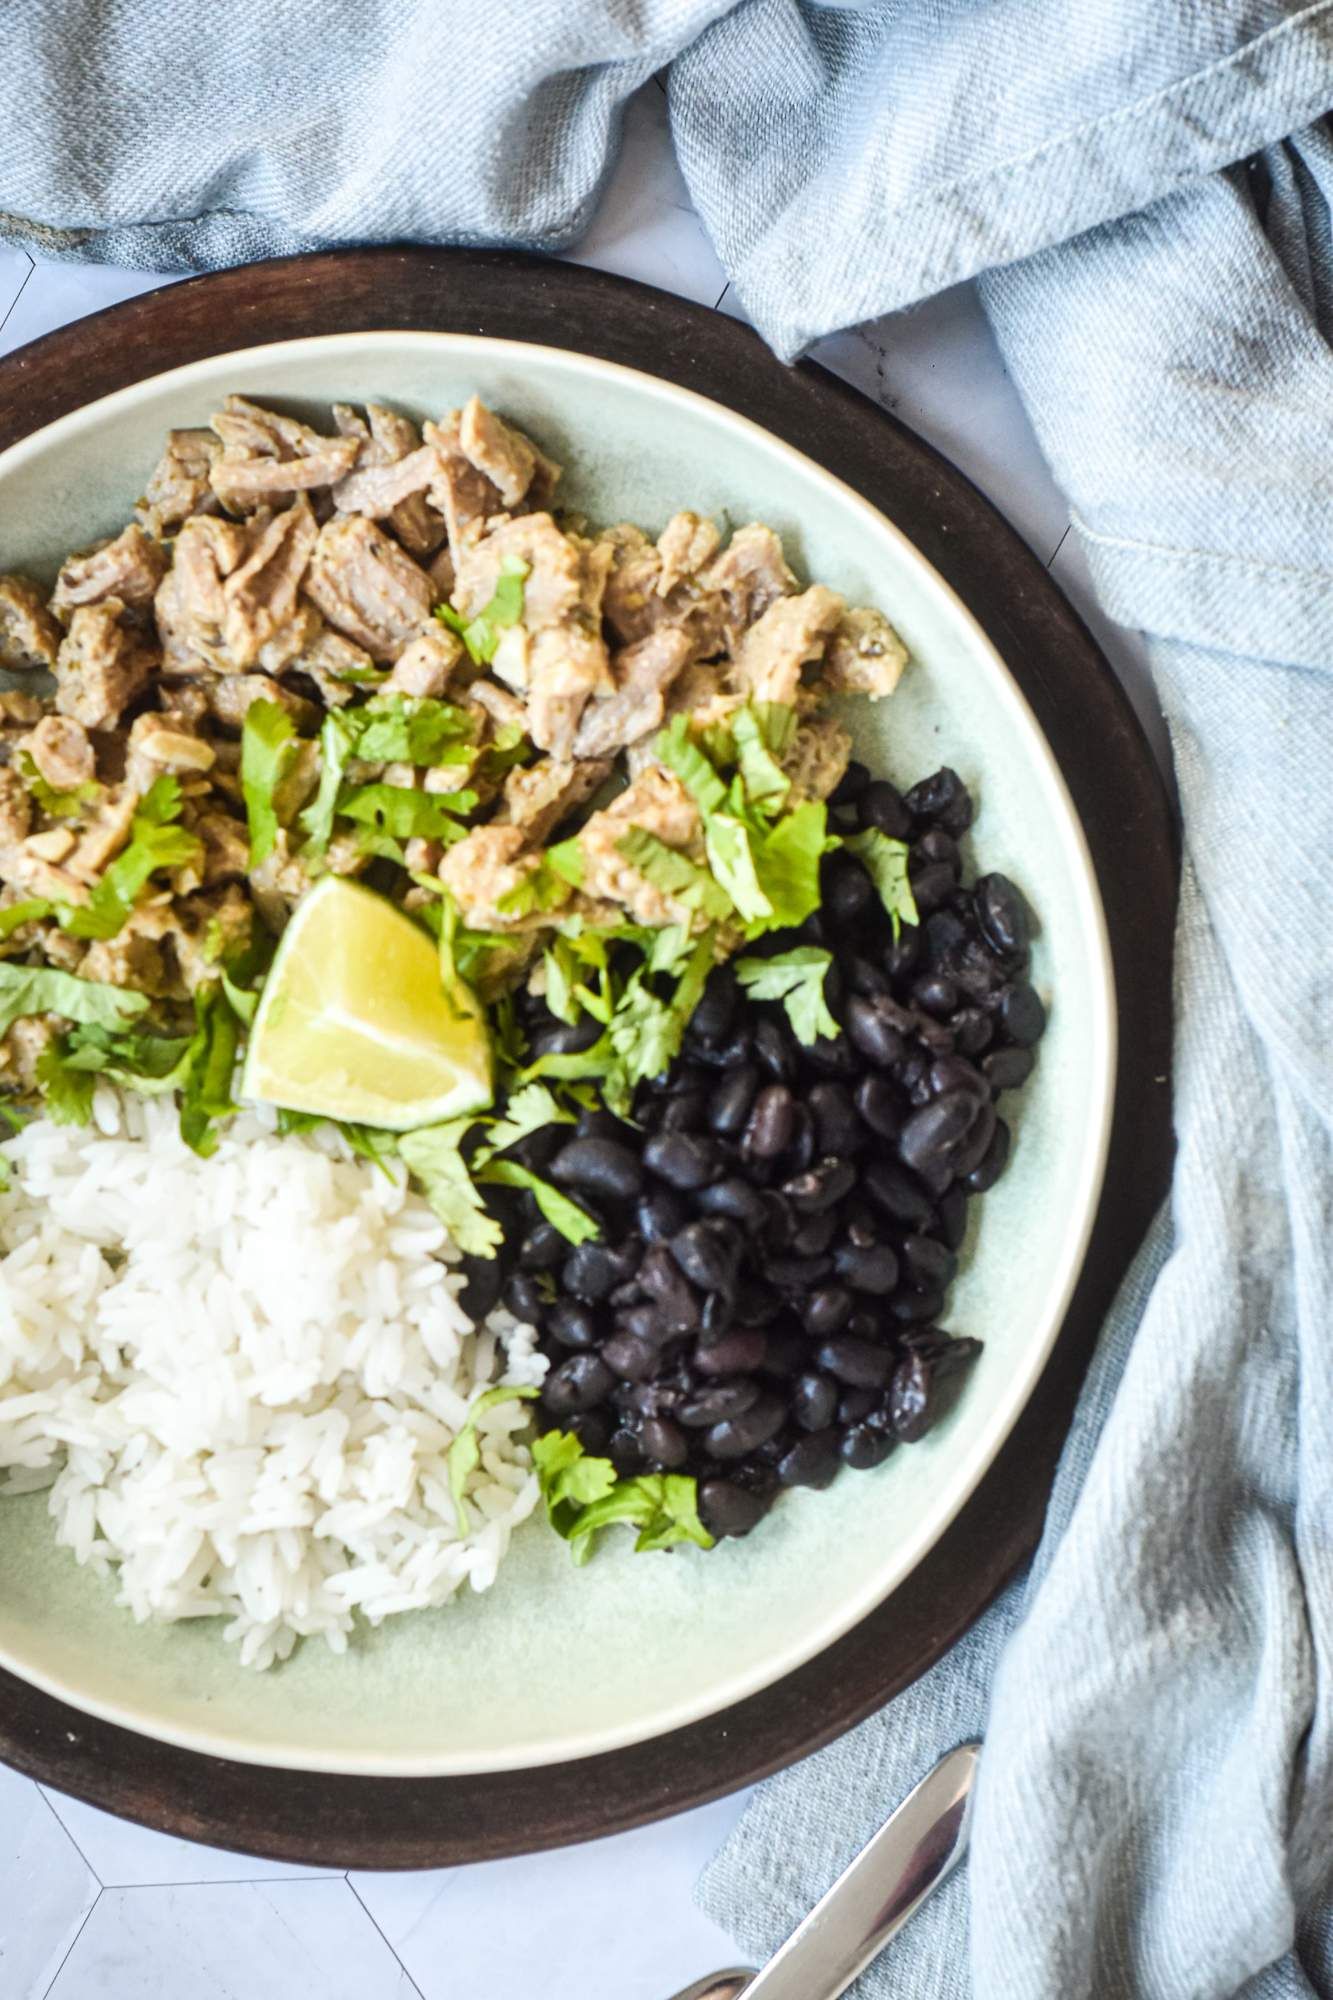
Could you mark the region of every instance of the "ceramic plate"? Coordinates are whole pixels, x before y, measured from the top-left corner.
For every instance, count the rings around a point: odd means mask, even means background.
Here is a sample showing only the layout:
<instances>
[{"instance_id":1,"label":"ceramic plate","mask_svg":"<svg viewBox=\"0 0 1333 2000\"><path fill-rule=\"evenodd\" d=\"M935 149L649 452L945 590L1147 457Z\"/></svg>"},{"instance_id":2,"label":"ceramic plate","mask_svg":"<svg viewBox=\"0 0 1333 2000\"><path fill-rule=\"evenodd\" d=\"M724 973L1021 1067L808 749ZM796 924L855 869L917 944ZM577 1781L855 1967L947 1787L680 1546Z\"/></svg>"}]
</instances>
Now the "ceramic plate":
<instances>
[{"instance_id":1,"label":"ceramic plate","mask_svg":"<svg viewBox=\"0 0 1333 2000\"><path fill-rule=\"evenodd\" d=\"M479 394L529 431L568 468L564 499L601 523L627 518L656 529L682 504L735 526L760 517L780 532L797 570L887 611L911 648L914 663L890 703L848 707L862 756L903 784L947 761L963 774L979 802L975 860L1021 883L1041 921L1032 974L1052 1010L1035 1076L1021 1098L1012 1166L975 1213L947 1323L983 1339L985 1350L949 1420L873 1473L843 1476L827 1493L788 1496L750 1540L659 1558L636 1557L614 1536L584 1571L537 1521L519 1533L492 1592L366 1631L341 1659L311 1641L282 1669L257 1677L238 1668L215 1623L141 1628L55 1543L41 1496L0 1502L0 1664L74 1706L175 1744L235 1759L313 1771L418 1776L507 1771L610 1751L694 1722L768 1686L835 1641L896 1587L937 1539L982 1477L1033 1389L1070 1299L1100 1193L1114 1081L1115 1025L1106 928L1081 827L1047 745L1003 660L964 606L900 531L834 476L754 424L693 393L638 371L554 349L448 333L333 334L212 357L122 390L53 423L0 456L3 565L51 577L63 551L114 531L127 517L169 426L202 423L228 390L314 415L332 400L387 400L420 418Z\"/></svg>"}]
</instances>

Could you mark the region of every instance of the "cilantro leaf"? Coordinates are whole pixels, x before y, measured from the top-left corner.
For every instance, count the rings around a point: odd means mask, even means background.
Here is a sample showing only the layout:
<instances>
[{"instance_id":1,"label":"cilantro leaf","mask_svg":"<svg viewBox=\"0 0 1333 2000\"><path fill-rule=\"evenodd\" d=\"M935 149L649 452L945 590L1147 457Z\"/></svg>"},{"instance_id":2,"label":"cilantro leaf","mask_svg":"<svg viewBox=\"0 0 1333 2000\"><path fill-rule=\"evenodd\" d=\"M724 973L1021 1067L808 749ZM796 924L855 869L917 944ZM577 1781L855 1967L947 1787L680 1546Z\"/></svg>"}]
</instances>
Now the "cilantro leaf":
<instances>
[{"instance_id":1,"label":"cilantro leaf","mask_svg":"<svg viewBox=\"0 0 1333 2000\"><path fill-rule=\"evenodd\" d=\"M344 709L335 709L326 714L320 736L320 782L314 799L299 816L299 823L305 835L305 850L319 856L325 851L332 834L337 803L347 763L354 752L360 734L354 713Z\"/></svg>"},{"instance_id":2,"label":"cilantro leaf","mask_svg":"<svg viewBox=\"0 0 1333 2000\"><path fill-rule=\"evenodd\" d=\"M33 800L48 817L59 819L76 816L84 806L101 797L104 787L95 780L88 780L71 789L57 789L44 779L30 753L21 750L14 760L16 768Z\"/></svg>"},{"instance_id":3,"label":"cilantro leaf","mask_svg":"<svg viewBox=\"0 0 1333 2000\"><path fill-rule=\"evenodd\" d=\"M431 1209L449 1229L460 1249L467 1254L492 1257L503 1238L499 1223L488 1214L460 1148L463 1137L477 1121L471 1116L401 1135L398 1144L399 1154L419 1182Z\"/></svg>"},{"instance_id":4,"label":"cilantro leaf","mask_svg":"<svg viewBox=\"0 0 1333 2000\"><path fill-rule=\"evenodd\" d=\"M191 1040L180 1085L180 1128L183 1139L200 1157L210 1157L218 1145L215 1125L237 1111L231 1092L239 1039L239 1025L220 983L200 989L194 996L196 1030Z\"/></svg>"},{"instance_id":5,"label":"cilantro leaf","mask_svg":"<svg viewBox=\"0 0 1333 2000\"><path fill-rule=\"evenodd\" d=\"M132 819L127 845L108 867L84 904L64 907L58 913L62 928L75 938L107 939L119 933L134 907L137 897L155 872L190 866L202 858L202 844L195 835L173 824L181 809L180 785L173 776L160 777L139 802Z\"/></svg>"},{"instance_id":6,"label":"cilantro leaf","mask_svg":"<svg viewBox=\"0 0 1333 2000\"><path fill-rule=\"evenodd\" d=\"M576 1564L588 1561L594 1535L603 1527L621 1519L639 1527L635 1552L659 1549L687 1540L706 1550L715 1544L697 1516L697 1481L681 1475L651 1475L619 1482L611 1460L587 1456L577 1436L553 1430L533 1440L532 1454L550 1524L562 1538L570 1542Z\"/></svg>"},{"instance_id":7,"label":"cilantro leaf","mask_svg":"<svg viewBox=\"0 0 1333 2000\"><path fill-rule=\"evenodd\" d=\"M808 1046L821 1036L832 1038L840 1033L839 1025L826 1004L823 985L833 957L829 951L804 945L768 959L742 958L734 964L737 978L755 1000L782 1001L799 1042Z\"/></svg>"},{"instance_id":8,"label":"cilantro leaf","mask_svg":"<svg viewBox=\"0 0 1333 2000\"><path fill-rule=\"evenodd\" d=\"M343 791L337 800L336 813L400 839L423 837L453 842L463 838L465 830L456 816L471 811L479 801L477 792L465 789L446 793L433 793L385 783L375 783Z\"/></svg>"},{"instance_id":9,"label":"cilantro leaf","mask_svg":"<svg viewBox=\"0 0 1333 2000\"><path fill-rule=\"evenodd\" d=\"M361 709L341 711L354 725L357 755L371 763L407 762L421 767L471 762L471 752L466 749L475 735L475 724L465 709L432 697L378 694Z\"/></svg>"},{"instance_id":10,"label":"cilantro leaf","mask_svg":"<svg viewBox=\"0 0 1333 2000\"><path fill-rule=\"evenodd\" d=\"M776 759L788 749L795 733L796 719L794 710L782 703L751 704L737 711L730 719L736 761L747 801L752 807L777 809L790 790L791 782Z\"/></svg>"},{"instance_id":11,"label":"cilantro leaf","mask_svg":"<svg viewBox=\"0 0 1333 2000\"><path fill-rule=\"evenodd\" d=\"M45 920L56 913L56 906L51 902L41 899L28 899L0 909L0 943L5 940L26 923Z\"/></svg>"},{"instance_id":12,"label":"cilantro leaf","mask_svg":"<svg viewBox=\"0 0 1333 2000\"><path fill-rule=\"evenodd\" d=\"M537 867L528 871L516 886L497 899L495 907L501 914L521 917L537 911L543 912L561 907L570 899L573 889L567 872L550 864L549 849L541 858Z\"/></svg>"},{"instance_id":13,"label":"cilantro leaf","mask_svg":"<svg viewBox=\"0 0 1333 2000\"><path fill-rule=\"evenodd\" d=\"M583 852L576 836L546 848L544 857L546 864L573 888L581 887L584 879Z\"/></svg>"},{"instance_id":14,"label":"cilantro leaf","mask_svg":"<svg viewBox=\"0 0 1333 2000\"><path fill-rule=\"evenodd\" d=\"M90 1119L96 1080L92 1074L66 1064L66 1044L59 1040L49 1044L39 1057L35 1067L35 1075L48 1115L58 1124L86 1125Z\"/></svg>"},{"instance_id":15,"label":"cilantro leaf","mask_svg":"<svg viewBox=\"0 0 1333 2000\"><path fill-rule=\"evenodd\" d=\"M481 1461L481 1445L477 1430L477 1419L487 1410L508 1402L533 1399L540 1393L535 1386L517 1386L501 1384L483 1392L470 1405L465 1422L449 1449L446 1460L450 1491L457 1513L459 1533L466 1536L471 1526L464 1495L467 1481Z\"/></svg>"},{"instance_id":16,"label":"cilantro leaf","mask_svg":"<svg viewBox=\"0 0 1333 2000\"><path fill-rule=\"evenodd\" d=\"M680 780L698 806L704 818L719 810L725 801L727 788L714 766L692 736L688 717L683 714L674 717L669 727L658 735L652 746L653 755Z\"/></svg>"},{"instance_id":17,"label":"cilantro leaf","mask_svg":"<svg viewBox=\"0 0 1333 2000\"><path fill-rule=\"evenodd\" d=\"M83 980L72 974L46 967L34 968L0 962L0 1035L4 1035L17 1018L51 1012L72 1022L118 1029L126 1026L150 1006L146 995L105 984Z\"/></svg>"},{"instance_id":18,"label":"cilantro leaf","mask_svg":"<svg viewBox=\"0 0 1333 2000\"><path fill-rule=\"evenodd\" d=\"M272 854L280 825L275 801L278 788L291 769L300 740L291 716L277 703L261 700L253 702L246 712L242 732L240 777L250 835L250 866L258 867Z\"/></svg>"},{"instance_id":19,"label":"cilantro leaf","mask_svg":"<svg viewBox=\"0 0 1333 2000\"><path fill-rule=\"evenodd\" d=\"M901 923L918 924L919 915L908 876L909 849L906 843L890 838L876 829L869 829L844 840L843 845L862 862L873 881L891 921L894 939L898 937Z\"/></svg>"},{"instance_id":20,"label":"cilantro leaf","mask_svg":"<svg viewBox=\"0 0 1333 2000\"><path fill-rule=\"evenodd\" d=\"M732 906L727 893L709 872L644 828L632 826L617 842L617 851L651 883L685 907L716 921L724 919L732 913Z\"/></svg>"},{"instance_id":21,"label":"cilantro leaf","mask_svg":"<svg viewBox=\"0 0 1333 2000\"><path fill-rule=\"evenodd\" d=\"M491 1125L486 1146L477 1155L478 1162L483 1162L508 1149L533 1132L555 1123L573 1123L572 1116L559 1105L551 1092L539 1083L532 1083L516 1091L507 1102L504 1115Z\"/></svg>"},{"instance_id":22,"label":"cilantro leaf","mask_svg":"<svg viewBox=\"0 0 1333 2000\"><path fill-rule=\"evenodd\" d=\"M478 1169L477 1177L481 1182L524 1188L531 1192L543 1217L574 1245L600 1235L600 1227L578 1203L544 1179L517 1162L504 1159L492 1159Z\"/></svg>"},{"instance_id":23,"label":"cilantro leaf","mask_svg":"<svg viewBox=\"0 0 1333 2000\"><path fill-rule=\"evenodd\" d=\"M651 960L631 978L608 1026L607 1039L628 1085L660 1075L679 1052L687 1025L700 999L715 956L710 932L698 938L670 1001L659 998L645 982L645 975L653 969ZM622 1100L626 1094L623 1085L615 1094Z\"/></svg>"},{"instance_id":24,"label":"cilantro leaf","mask_svg":"<svg viewBox=\"0 0 1333 2000\"><path fill-rule=\"evenodd\" d=\"M500 632L519 623L524 610L524 581L529 573L529 565L519 557L509 554L502 558L494 593L482 611L470 620L465 619L449 604L436 606L435 616L461 638L474 664L486 664L493 660L499 644Z\"/></svg>"},{"instance_id":25,"label":"cilantro leaf","mask_svg":"<svg viewBox=\"0 0 1333 2000\"><path fill-rule=\"evenodd\" d=\"M158 1095L179 1087L183 1082L194 1037L114 1032L100 1026L76 1026L66 1040L63 1064L68 1071L107 1075L112 1082L147 1095Z\"/></svg>"},{"instance_id":26,"label":"cilantro leaf","mask_svg":"<svg viewBox=\"0 0 1333 2000\"><path fill-rule=\"evenodd\" d=\"M771 915L752 924L746 934L753 937L768 929L796 927L820 905L820 863L823 855L835 843L828 835L825 803L811 799L777 821L753 847L760 889L771 907Z\"/></svg>"},{"instance_id":27,"label":"cilantro leaf","mask_svg":"<svg viewBox=\"0 0 1333 2000\"><path fill-rule=\"evenodd\" d=\"M736 910L747 924L773 916L772 905L761 887L748 830L740 820L718 811L705 821L705 846L713 876L725 890Z\"/></svg>"}]
</instances>

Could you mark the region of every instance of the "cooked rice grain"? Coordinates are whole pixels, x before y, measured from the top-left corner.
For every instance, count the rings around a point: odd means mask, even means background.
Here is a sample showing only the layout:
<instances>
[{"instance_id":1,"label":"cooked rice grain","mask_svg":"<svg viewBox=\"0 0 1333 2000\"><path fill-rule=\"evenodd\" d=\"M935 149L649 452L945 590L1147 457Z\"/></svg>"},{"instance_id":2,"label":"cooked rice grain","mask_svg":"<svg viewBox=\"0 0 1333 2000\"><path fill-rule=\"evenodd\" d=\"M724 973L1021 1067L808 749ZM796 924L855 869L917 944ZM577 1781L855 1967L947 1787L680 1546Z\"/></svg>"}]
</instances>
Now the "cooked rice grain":
<instances>
[{"instance_id":1,"label":"cooked rice grain","mask_svg":"<svg viewBox=\"0 0 1333 2000\"><path fill-rule=\"evenodd\" d=\"M357 1612L368 1622L447 1601L464 1581L488 1589L514 1529L537 1505L521 1401L499 1404L479 1419L483 1459L467 1484L468 1533L461 1533L450 1491L446 1456L476 1392L496 1381L539 1385L546 1369L530 1330L499 1310L475 1330L457 1300L462 1281L448 1234L419 1195L348 1153L332 1131L278 1139L268 1115L249 1111L226 1128L215 1157L202 1161L182 1145L172 1102L124 1098L99 1088L93 1125L82 1131L38 1119L0 1150L10 1169L10 1191L0 1194L0 1494L46 1489L60 1544L116 1582L117 1598L141 1621L221 1616L243 1663L260 1669L288 1656L299 1637L320 1633L335 1652L345 1650Z\"/></svg>"}]
</instances>

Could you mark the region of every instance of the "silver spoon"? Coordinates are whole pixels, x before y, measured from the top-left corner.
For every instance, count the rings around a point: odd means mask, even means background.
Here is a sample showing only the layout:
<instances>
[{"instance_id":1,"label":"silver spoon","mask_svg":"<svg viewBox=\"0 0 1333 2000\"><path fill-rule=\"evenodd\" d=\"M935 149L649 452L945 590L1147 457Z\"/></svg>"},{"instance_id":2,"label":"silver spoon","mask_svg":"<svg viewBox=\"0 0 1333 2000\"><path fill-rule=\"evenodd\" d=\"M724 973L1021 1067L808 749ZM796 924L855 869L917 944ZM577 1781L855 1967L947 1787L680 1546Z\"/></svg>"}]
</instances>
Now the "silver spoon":
<instances>
[{"instance_id":1,"label":"silver spoon","mask_svg":"<svg viewBox=\"0 0 1333 2000\"><path fill-rule=\"evenodd\" d=\"M961 1861L968 1842L973 1787L981 1746L973 1741L947 1754L906 1798L762 1971L739 1967L709 1975L673 1996L676 2000L788 2000L836 2000Z\"/></svg>"}]
</instances>

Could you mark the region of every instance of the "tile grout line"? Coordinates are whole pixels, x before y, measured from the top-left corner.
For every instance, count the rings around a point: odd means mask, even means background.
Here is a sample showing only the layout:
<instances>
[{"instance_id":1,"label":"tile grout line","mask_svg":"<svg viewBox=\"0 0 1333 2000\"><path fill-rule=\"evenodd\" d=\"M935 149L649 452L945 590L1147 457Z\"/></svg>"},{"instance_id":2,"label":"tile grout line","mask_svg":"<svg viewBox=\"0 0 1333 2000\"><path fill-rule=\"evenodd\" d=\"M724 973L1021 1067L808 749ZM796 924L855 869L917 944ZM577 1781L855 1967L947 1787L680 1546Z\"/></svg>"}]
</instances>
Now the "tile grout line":
<instances>
[{"instance_id":1,"label":"tile grout line","mask_svg":"<svg viewBox=\"0 0 1333 2000\"><path fill-rule=\"evenodd\" d=\"M92 1901L52 1976L42 1992L39 2000L48 2000L61 1976L91 1917L106 1891L99 1886L98 1892Z\"/></svg>"},{"instance_id":2,"label":"tile grout line","mask_svg":"<svg viewBox=\"0 0 1333 2000\"><path fill-rule=\"evenodd\" d=\"M35 271L35 261L28 252L24 251L22 253L28 260L28 268L18 289L0 321L0 333L4 327L21 297Z\"/></svg>"},{"instance_id":3,"label":"tile grout line","mask_svg":"<svg viewBox=\"0 0 1333 2000\"><path fill-rule=\"evenodd\" d=\"M119 1893L139 1893L164 1890L206 1888L230 1888L239 1886L280 1887L288 1884L347 1879L336 1873L254 1878L207 1878L200 1880L167 1880L152 1882L122 1883L110 1883L103 1886Z\"/></svg>"},{"instance_id":4,"label":"tile grout line","mask_svg":"<svg viewBox=\"0 0 1333 2000\"><path fill-rule=\"evenodd\" d=\"M399 1954L351 1881L349 1873L342 1879L395 1960L400 1966L409 1983L412 1993L417 1996L417 2000L424 2000L421 1990Z\"/></svg>"},{"instance_id":5,"label":"tile grout line","mask_svg":"<svg viewBox=\"0 0 1333 2000\"><path fill-rule=\"evenodd\" d=\"M36 1788L59 1828L71 1845L98 1886L99 1892L107 1886L89 1860L70 1830L65 1824L44 1786L38 1784Z\"/></svg>"}]
</instances>

